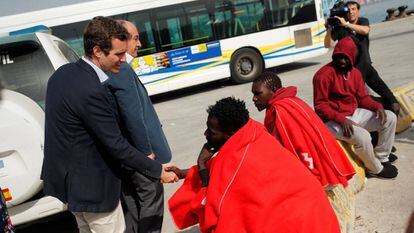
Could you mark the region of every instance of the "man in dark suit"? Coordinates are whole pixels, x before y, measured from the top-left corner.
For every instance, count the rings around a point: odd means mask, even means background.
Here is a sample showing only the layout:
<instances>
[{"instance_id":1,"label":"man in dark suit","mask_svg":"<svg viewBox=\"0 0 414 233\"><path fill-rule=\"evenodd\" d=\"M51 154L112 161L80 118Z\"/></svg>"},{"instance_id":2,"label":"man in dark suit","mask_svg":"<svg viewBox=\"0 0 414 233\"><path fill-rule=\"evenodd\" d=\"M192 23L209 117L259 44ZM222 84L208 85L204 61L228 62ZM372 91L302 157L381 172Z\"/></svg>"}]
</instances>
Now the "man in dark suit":
<instances>
[{"instance_id":1,"label":"man in dark suit","mask_svg":"<svg viewBox=\"0 0 414 233\"><path fill-rule=\"evenodd\" d=\"M138 54L137 50L141 47L137 28L130 21L119 20L118 22L127 30L130 35L127 41L128 46L126 54L126 62L122 63L120 71L117 73L108 72L109 79L103 83L107 88L112 106L123 133L134 147L141 151L149 157L164 164L171 162L171 152L167 140L161 127L161 124L146 90L131 66L132 61ZM152 233L161 232L163 217L164 202L163 187L161 183L154 179L138 171L125 171L122 187L123 199L123 207L126 225L126 233Z\"/></svg>"},{"instance_id":2,"label":"man in dark suit","mask_svg":"<svg viewBox=\"0 0 414 233\"><path fill-rule=\"evenodd\" d=\"M112 111L105 89L100 83L108 78L104 71L118 72L122 61L125 61L126 41L129 35L125 29L113 20L103 17L95 17L86 27L84 35L84 42L85 56L77 62L64 65L55 72L49 80L47 90L45 115L46 119L45 128L45 143L44 158L41 178L44 182L44 193L57 198L68 205L68 209L75 215L80 232L116 232L122 233L125 229L125 224L119 199L121 190L120 167L127 166L148 176L166 182L172 182L178 178L165 170L159 162L152 160L130 145L122 135Z\"/></svg>"}]
</instances>

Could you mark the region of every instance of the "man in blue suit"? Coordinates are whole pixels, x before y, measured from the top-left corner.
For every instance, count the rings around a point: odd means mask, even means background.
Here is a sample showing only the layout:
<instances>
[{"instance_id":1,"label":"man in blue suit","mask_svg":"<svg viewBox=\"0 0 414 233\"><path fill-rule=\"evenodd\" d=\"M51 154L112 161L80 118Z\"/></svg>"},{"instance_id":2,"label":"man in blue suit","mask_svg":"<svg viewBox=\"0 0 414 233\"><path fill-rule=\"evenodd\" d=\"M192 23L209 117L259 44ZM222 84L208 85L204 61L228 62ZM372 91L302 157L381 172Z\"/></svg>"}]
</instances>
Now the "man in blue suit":
<instances>
[{"instance_id":1,"label":"man in blue suit","mask_svg":"<svg viewBox=\"0 0 414 233\"><path fill-rule=\"evenodd\" d=\"M152 103L145 88L132 68L130 63L138 55L137 51L141 46L137 29L131 22L122 20L117 21L129 32L130 36L127 43L126 62L122 63L120 71L117 73L108 72L109 79L104 84L107 88L114 112L124 135L134 147L141 151L150 158L165 164L171 162L171 151ZM163 210L164 202L163 187L161 183L145 174L138 171L131 171L125 170L122 189L123 197L123 208L125 216L127 233L152 233L161 232L163 217Z\"/></svg>"},{"instance_id":2,"label":"man in blue suit","mask_svg":"<svg viewBox=\"0 0 414 233\"><path fill-rule=\"evenodd\" d=\"M171 182L179 179L172 173L166 172L162 164L149 158L142 152L131 146L122 135L116 120L113 114L105 88L100 84L108 78L104 71L118 72L121 64L125 59L127 44L128 32L114 20L103 17L95 17L86 27L84 35L84 42L85 56L75 63L69 63L59 68L48 81L45 109L45 139L44 158L41 177L44 182L44 193L57 198L67 205L69 210L75 215L78 226L80 232L121 233L125 232L125 221L120 203L121 183L121 166L126 166L133 170L139 171L155 180L160 180L164 182Z\"/></svg>"}]
</instances>

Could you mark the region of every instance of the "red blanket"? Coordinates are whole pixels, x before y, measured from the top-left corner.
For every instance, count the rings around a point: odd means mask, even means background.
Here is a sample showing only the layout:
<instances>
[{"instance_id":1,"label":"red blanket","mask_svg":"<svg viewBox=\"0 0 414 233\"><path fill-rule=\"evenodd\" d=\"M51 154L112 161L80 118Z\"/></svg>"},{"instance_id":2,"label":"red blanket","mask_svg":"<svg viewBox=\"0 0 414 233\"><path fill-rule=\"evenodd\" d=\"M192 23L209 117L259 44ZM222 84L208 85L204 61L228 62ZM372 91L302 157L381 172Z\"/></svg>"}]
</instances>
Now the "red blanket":
<instances>
[{"instance_id":1,"label":"red blanket","mask_svg":"<svg viewBox=\"0 0 414 233\"><path fill-rule=\"evenodd\" d=\"M177 226L181 229L199 223L202 233L273 233L277 232L286 233L322 233L340 232L337 220L326 195L317 179L293 156L274 139L260 123L250 119L248 123L235 133L223 146L215 157L211 159L210 170L210 181L208 187L200 188L201 182L196 167L192 167L183 184L169 200L168 204L173 218Z\"/></svg>"},{"instance_id":2,"label":"red blanket","mask_svg":"<svg viewBox=\"0 0 414 233\"><path fill-rule=\"evenodd\" d=\"M322 121L308 105L300 99L296 97L297 87L279 88L268 103L265 120L265 125L270 133L280 140L283 146L298 157L310 170L318 179L324 187L331 185L341 184L346 187L350 178L355 174L354 168L334 137Z\"/></svg>"}]
</instances>

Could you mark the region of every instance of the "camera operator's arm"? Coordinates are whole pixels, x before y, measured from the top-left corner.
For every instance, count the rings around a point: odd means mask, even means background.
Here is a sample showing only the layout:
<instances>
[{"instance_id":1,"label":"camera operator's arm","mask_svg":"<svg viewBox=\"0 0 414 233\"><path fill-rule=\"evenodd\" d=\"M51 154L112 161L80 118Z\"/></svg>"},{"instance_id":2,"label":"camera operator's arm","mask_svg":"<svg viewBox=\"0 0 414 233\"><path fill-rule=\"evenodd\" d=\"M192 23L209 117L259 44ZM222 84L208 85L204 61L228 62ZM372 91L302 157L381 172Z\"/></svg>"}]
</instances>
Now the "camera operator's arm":
<instances>
[{"instance_id":1,"label":"camera operator's arm","mask_svg":"<svg viewBox=\"0 0 414 233\"><path fill-rule=\"evenodd\" d=\"M369 31L370 33L370 28L369 26L361 25L350 23L348 25L347 23L345 27L347 27L352 30L354 31L358 34L364 35L368 35Z\"/></svg>"},{"instance_id":2,"label":"camera operator's arm","mask_svg":"<svg viewBox=\"0 0 414 233\"><path fill-rule=\"evenodd\" d=\"M334 44L334 40L332 38L332 27L329 26L326 20L325 22L326 34L324 40L324 46L325 48L329 48L333 46Z\"/></svg>"},{"instance_id":3,"label":"camera operator's arm","mask_svg":"<svg viewBox=\"0 0 414 233\"><path fill-rule=\"evenodd\" d=\"M367 21L368 25L363 25L365 24L361 22L360 21L361 25L356 24L357 22L358 21L352 22L347 22L344 18L336 16L334 17L336 18L340 21L340 25L350 29L350 30L355 31L355 33L363 35L368 35L368 34L370 30L369 24Z\"/></svg>"}]
</instances>

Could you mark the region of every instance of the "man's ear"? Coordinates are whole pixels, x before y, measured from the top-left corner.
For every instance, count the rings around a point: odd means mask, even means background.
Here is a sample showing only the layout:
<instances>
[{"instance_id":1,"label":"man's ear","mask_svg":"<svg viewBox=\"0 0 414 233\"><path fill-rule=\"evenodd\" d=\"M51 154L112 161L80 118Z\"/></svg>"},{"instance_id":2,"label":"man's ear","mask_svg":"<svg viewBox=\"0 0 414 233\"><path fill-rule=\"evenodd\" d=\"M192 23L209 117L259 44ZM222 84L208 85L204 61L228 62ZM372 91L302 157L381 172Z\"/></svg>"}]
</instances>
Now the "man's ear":
<instances>
[{"instance_id":1,"label":"man's ear","mask_svg":"<svg viewBox=\"0 0 414 233\"><path fill-rule=\"evenodd\" d=\"M93 47L93 55L98 58L102 57L104 54L100 47L96 45Z\"/></svg>"}]
</instances>

